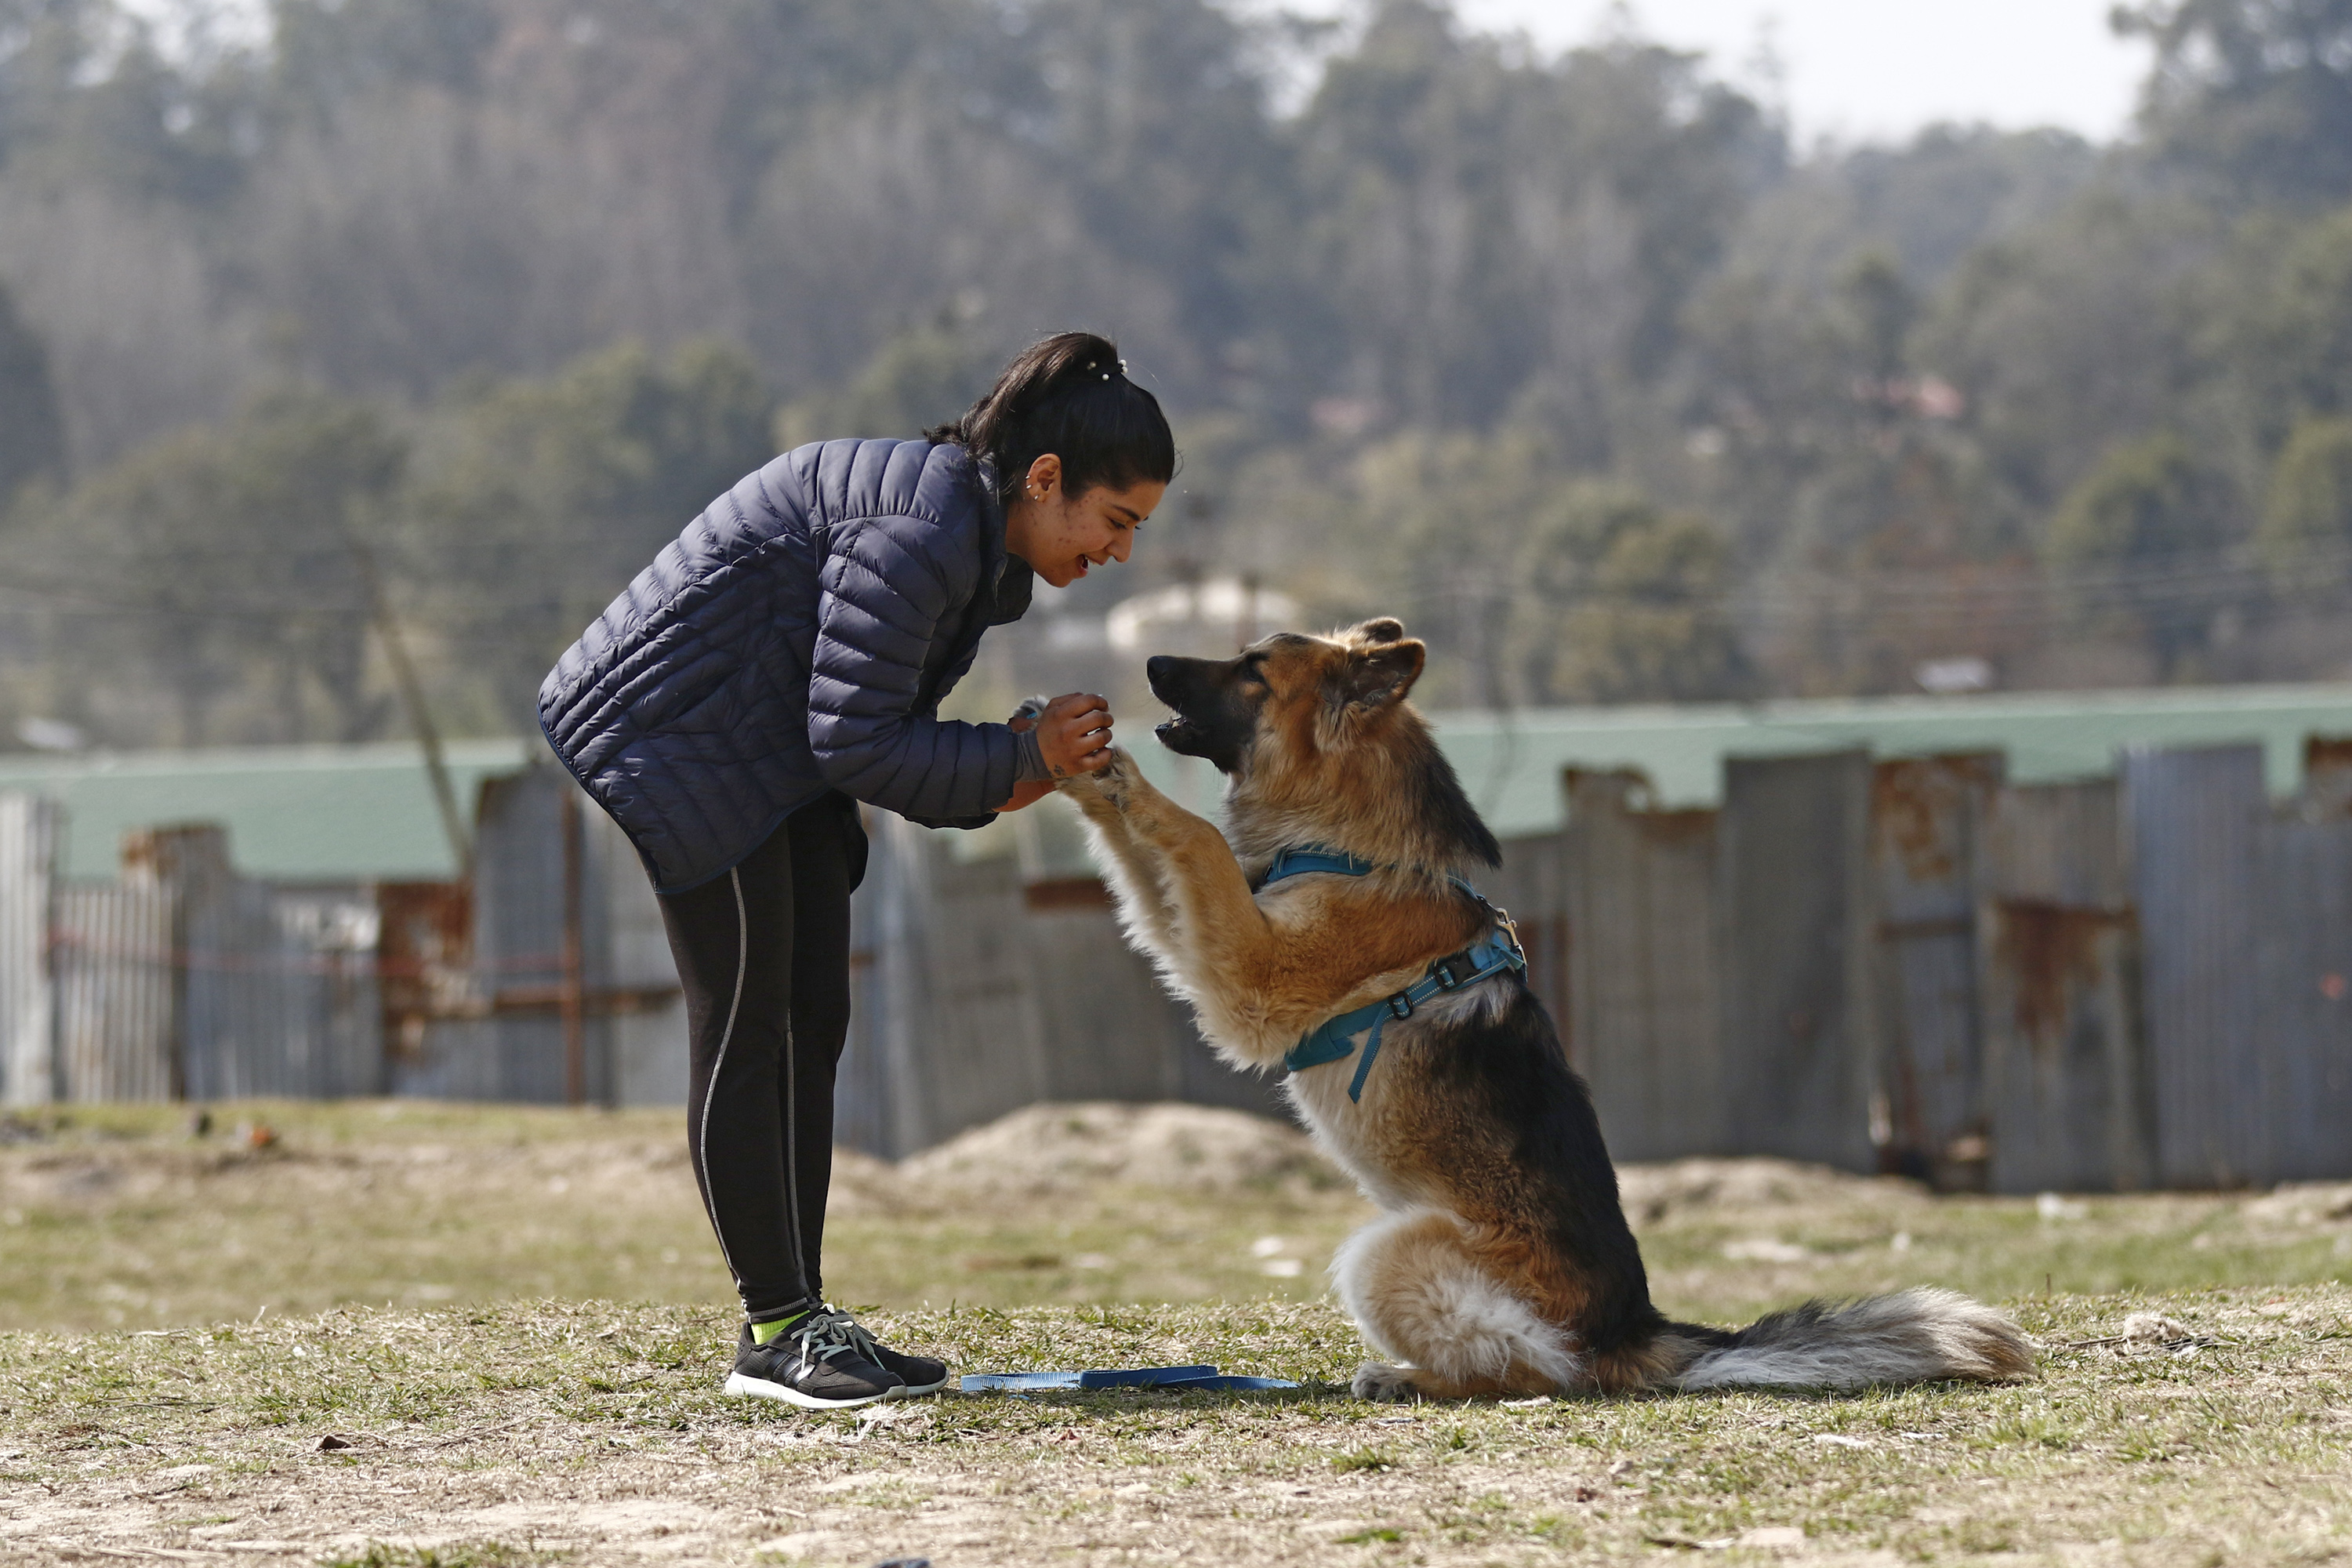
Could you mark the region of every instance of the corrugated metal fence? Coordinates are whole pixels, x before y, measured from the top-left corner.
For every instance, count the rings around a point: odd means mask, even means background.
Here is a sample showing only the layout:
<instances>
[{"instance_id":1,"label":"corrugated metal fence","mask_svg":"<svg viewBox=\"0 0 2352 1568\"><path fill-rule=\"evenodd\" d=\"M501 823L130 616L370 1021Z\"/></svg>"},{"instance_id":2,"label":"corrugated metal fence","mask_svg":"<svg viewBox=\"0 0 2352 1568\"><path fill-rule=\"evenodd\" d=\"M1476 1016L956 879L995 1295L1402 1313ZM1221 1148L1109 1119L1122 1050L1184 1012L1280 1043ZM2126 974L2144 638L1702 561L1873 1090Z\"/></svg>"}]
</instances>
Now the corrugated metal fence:
<instances>
[{"instance_id":1,"label":"corrugated metal fence","mask_svg":"<svg viewBox=\"0 0 2352 1568\"><path fill-rule=\"evenodd\" d=\"M2272 801L2256 747L2131 751L2112 780L2016 786L1995 753L1875 763L1861 751L1729 761L1720 809L1658 810L1636 774L1570 773L1565 832L1509 841L1486 890L1518 918L1537 989L1555 1015L1621 1159L1753 1152L1922 1174L1947 1187L2016 1191L2228 1185L2352 1174L2352 748L2315 741L2302 797ZM391 1092L467 1098L677 1103L685 1098L684 1025L657 909L625 839L551 768L488 784L480 799L477 884L287 889L236 878L217 831L175 828L134 836L118 882L61 885L51 872L60 827L52 807L0 797L0 1092L12 1100ZM1217 1064L1120 935L1066 813L1055 802L1003 823L991 844L868 813L873 856L855 909L853 1030L838 1079L841 1141L895 1158L1039 1099L1179 1100L1275 1110L1274 1088Z\"/></svg>"},{"instance_id":2,"label":"corrugated metal fence","mask_svg":"<svg viewBox=\"0 0 2352 1568\"><path fill-rule=\"evenodd\" d=\"M128 835L117 880L72 881L57 875L62 815L54 805L26 795L0 795L0 1098L13 1103L257 1097L329 1098L390 1093L478 1099L603 1103L683 1101L683 1018L656 906L626 841L550 767L488 782L480 802L477 884L277 885L236 875L224 832L215 826L165 826Z\"/></svg>"},{"instance_id":3,"label":"corrugated metal fence","mask_svg":"<svg viewBox=\"0 0 2352 1568\"><path fill-rule=\"evenodd\" d=\"M1571 776L1567 880L1575 890L1569 1041L1622 1158L1744 1152L1918 1173L1948 1187L2014 1191L2229 1186L2352 1174L2352 812L2324 766L2303 798L2276 808L2266 795L2258 747L2130 751L2116 781L2021 787L2002 784L1998 757L1975 755L1872 763L1860 752L1731 762L1720 812L1646 812L1638 779Z\"/></svg>"}]
</instances>

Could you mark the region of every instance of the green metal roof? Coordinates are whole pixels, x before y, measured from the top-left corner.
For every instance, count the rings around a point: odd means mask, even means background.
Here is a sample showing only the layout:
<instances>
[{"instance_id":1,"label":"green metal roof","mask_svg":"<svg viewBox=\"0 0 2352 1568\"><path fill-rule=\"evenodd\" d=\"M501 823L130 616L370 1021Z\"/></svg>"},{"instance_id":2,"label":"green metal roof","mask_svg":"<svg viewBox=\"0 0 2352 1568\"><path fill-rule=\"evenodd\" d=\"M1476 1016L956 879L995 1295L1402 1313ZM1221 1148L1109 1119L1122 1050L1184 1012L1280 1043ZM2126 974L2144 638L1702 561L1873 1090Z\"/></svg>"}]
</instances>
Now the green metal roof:
<instances>
[{"instance_id":1,"label":"green metal roof","mask_svg":"<svg viewBox=\"0 0 2352 1568\"><path fill-rule=\"evenodd\" d=\"M121 837L131 828L214 821L227 826L232 861L245 874L289 882L452 879L457 872L418 748L410 742L353 746L269 747L41 756L0 754L0 792L28 791L60 801L68 813L64 873L77 878L107 879L117 871ZM546 751L536 739L452 742L444 750L461 807L470 815L482 780L516 772Z\"/></svg>"},{"instance_id":2,"label":"green metal roof","mask_svg":"<svg viewBox=\"0 0 2352 1568\"><path fill-rule=\"evenodd\" d=\"M1862 748L1886 758L1984 750L2004 752L2011 780L2036 783L2108 776L2126 746L2261 743L2273 792L2285 795L2300 786L2303 742L2311 735L2352 737L2352 683L1704 705L1559 709L1433 714L1437 733L1474 800L1500 837L1555 832L1564 821L1559 773L1567 767L1639 769L1668 807L1719 804L1724 759ZM233 860L247 874L290 881L448 878L456 873L417 749L405 743L349 747L257 748L45 757L0 754L0 791L31 790L63 801L69 814L67 871L80 878L112 875L122 833L135 827L208 820L227 825ZM469 812L481 782L546 758L538 740L458 742L446 750L458 796ZM1222 789L1213 769L1147 741L1134 750L1147 774L1181 803L1213 815ZM1074 824L1037 822L1028 858L1056 867L1079 856ZM956 838L964 858L1014 853L1014 822Z\"/></svg>"},{"instance_id":3,"label":"green metal roof","mask_svg":"<svg viewBox=\"0 0 2352 1568\"><path fill-rule=\"evenodd\" d=\"M1639 769L1652 781L1662 806L1709 806L1720 804L1723 760L1862 748L1884 758L1979 751L2002 752L2011 782L2032 784L2108 777L2126 747L2261 743L2273 793L2288 795L2301 785L2303 744L2308 736L2352 737L2352 683L1773 702L1754 704L1560 709L1434 715L1438 734L1472 798L1500 837L1554 832L1564 823L1559 775L1566 767Z\"/></svg>"},{"instance_id":4,"label":"green metal roof","mask_svg":"<svg viewBox=\"0 0 2352 1568\"><path fill-rule=\"evenodd\" d=\"M1568 767L1638 770L1649 779L1663 807L1719 805L1725 759L1860 749L1888 758L1981 751L2002 752L2012 782L2036 784L2111 776L2126 747L2257 743L2263 746L2269 786L2282 796L2299 788L2306 736L2352 737L2352 683L1675 706L1632 706L1432 714L1432 723L1474 802L1499 837L1558 832L1566 818L1560 774ZM1051 801L1037 821L1006 820L956 839L958 858L975 861L1020 851L1030 875L1075 875L1087 867L1075 814L1055 821ZM1213 817L1223 783L1205 763L1174 754L1148 738L1132 749L1148 777L1181 805Z\"/></svg>"}]
</instances>

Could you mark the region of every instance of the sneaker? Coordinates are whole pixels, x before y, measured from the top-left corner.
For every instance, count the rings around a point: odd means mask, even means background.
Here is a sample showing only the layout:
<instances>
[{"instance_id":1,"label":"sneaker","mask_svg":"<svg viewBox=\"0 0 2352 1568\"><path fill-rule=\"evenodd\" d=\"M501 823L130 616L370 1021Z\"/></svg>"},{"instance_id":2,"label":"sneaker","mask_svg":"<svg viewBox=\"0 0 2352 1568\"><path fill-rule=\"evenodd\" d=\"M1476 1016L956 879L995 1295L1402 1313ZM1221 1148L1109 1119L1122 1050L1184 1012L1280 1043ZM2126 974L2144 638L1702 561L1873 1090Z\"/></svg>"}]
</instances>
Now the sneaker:
<instances>
[{"instance_id":1,"label":"sneaker","mask_svg":"<svg viewBox=\"0 0 2352 1568\"><path fill-rule=\"evenodd\" d=\"M904 1354L878 1342L872 1333L847 1313L826 1303L815 1316L830 1320L856 1348L856 1352L868 1362L898 1377L902 1385L886 1396L894 1400L924 1395L938 1392L948 1382L948 1369L943 1362L931 1358Z\"/></svg>"},{"instance_id":2,"label":"sneaker","mask_svg":"<svg viewBox=\"0 0 2352 1568\"><path fill-rule=\"evenodd\" d=\"M900 1377L866 1359L855 1341L842 1330L837 1315L815 1310L763 1346L755 1342L748 1323L742 1329L733 1371L723 1386L726 1394L777 1399L803 1408L830 1409L860 1405L893 1397L905 1386Z\"/></svg>"}]
</instances>

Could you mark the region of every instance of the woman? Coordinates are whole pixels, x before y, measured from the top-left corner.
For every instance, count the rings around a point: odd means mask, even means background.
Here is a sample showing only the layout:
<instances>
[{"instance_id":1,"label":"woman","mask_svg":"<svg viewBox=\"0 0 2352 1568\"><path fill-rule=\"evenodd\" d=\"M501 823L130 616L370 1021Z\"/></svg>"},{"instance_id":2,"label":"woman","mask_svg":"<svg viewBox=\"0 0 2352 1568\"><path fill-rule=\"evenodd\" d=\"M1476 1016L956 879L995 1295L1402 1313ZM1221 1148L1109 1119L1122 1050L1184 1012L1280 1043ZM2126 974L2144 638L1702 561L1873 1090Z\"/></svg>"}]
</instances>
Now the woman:
<instances>
[{"instance_id":1,"label":"woman","mask_svg":"<svg viewBox=\"0 0 2352 1568\"><path fill-rule=\"evenodd\" d=\"M859 800L930 826L977 826L1108 762L1112 718L1100 696L1065 695L1030 723L976 725L939 720L938 704L971 666L982 631L1024 613L1034 574L1057 588L1128 554L1174 470L1173 438L1155 398L1128 380L1113 343L1089 333L1049 337L1018 356L964 417L916 441L839 440L800 447L746 478L687 528L563 656L541 689L541 722L555 752L636 845L655 882L686 998L690 1043L689 1152L707 1211L747 1315L727 1391L827 1409L936 1391L948 1376L941 1362L892 1351L822 1298L820 1255L832 1148L833 1082L848 1021L849 898L866 865Z\"/></svg>"}]
</instances>

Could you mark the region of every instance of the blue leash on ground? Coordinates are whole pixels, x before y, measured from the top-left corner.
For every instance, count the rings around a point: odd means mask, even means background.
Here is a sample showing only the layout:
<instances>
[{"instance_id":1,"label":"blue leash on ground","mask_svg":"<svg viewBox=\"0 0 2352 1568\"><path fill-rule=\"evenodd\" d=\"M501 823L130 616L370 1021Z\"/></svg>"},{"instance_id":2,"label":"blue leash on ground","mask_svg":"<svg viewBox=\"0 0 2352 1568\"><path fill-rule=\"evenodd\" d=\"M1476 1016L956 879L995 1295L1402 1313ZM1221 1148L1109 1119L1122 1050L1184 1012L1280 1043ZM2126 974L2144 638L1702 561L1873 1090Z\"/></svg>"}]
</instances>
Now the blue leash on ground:
<instances>
[{"instance_id":1,"label":"blue leash on ground","mask_svg":"<svg viewBox=\"0 0 2352 1568\"><path fill-rule=\"evenodd\" d=\"M1043 1391L1087 1391L1123 1387L1146 1387L1172 1390L1234 1391L1297 1388L1298 1383L1284 1379L1221 1373L1215 1365L1204 1364L1150 1368L966 1374L959 1381L961 1393L1024 1393Z\"/></svg>"}]
</instances>

